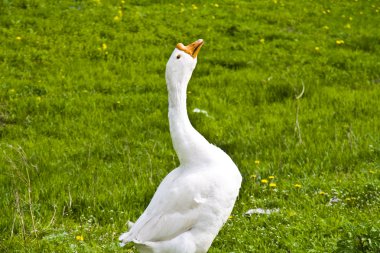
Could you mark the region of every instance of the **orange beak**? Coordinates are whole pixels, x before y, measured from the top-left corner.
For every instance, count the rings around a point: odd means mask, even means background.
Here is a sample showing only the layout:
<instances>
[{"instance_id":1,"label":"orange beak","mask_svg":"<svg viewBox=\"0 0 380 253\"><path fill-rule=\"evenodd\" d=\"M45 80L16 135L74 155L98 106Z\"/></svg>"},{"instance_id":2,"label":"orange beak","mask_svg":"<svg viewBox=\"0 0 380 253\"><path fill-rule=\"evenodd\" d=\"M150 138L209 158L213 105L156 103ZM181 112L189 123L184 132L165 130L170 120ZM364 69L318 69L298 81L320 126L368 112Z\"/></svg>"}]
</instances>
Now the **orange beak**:
<instances>
[{"instance_id":1,"label":"orange beak","mask_svg":"<svg viewBox=\"0 0 380 253\"><path fill-rule=\"evenodd\" d=\"M200 39L196 41L186 46L185 47L182 43L178 43L176 47L176 48L185 52L194 58L196 58L201 48L204 43L205 42L201 39Z\"/></svg>"}]
</instances>

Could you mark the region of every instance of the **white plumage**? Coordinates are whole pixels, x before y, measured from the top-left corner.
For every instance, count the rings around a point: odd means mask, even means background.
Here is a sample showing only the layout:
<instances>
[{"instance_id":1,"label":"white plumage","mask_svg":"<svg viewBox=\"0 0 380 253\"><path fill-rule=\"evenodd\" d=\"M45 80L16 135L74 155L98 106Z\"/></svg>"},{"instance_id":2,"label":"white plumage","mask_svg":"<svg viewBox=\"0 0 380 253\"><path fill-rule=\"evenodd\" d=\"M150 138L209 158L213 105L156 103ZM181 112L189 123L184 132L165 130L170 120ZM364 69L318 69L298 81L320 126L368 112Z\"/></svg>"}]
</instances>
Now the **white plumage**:
<instances>
[{"instance_id":1,"label":"white plumage","mask_svg":"<svg viewBox=\"0 0 380 253\"><path fill-rule=\"evenodd\" d=\"M228 218L238 195L242 179L239 171L229 156L220 149L210 143L192 127L187 114L186 105L186 94L187 86L197 62L197 55L204 41L198 40L186 47L180 43L174 50L166 66L166 78L169 97L169 119L172 142L180 161L180 166L171 172L163 179L146 210L132 226L129 231L121 235L119 239L122 245L133 241L141 253L198 253L207 252L212 242L219 231Z\"/></svg>"}]
</instances>

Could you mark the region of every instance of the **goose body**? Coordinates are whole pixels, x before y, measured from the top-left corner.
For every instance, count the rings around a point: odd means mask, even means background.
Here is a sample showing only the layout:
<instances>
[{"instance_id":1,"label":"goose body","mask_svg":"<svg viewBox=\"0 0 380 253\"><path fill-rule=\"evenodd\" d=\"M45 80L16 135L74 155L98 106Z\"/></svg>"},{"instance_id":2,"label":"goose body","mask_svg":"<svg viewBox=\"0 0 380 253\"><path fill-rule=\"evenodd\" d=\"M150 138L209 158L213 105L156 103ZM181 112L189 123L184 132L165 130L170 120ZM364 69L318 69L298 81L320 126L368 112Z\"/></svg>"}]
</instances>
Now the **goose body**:
<instances>
[{"instance_id":1,"label":"goose body","mask_svg":"<svg viewBox=\"0 0 380 253\"><path fill-rule=\"evenodd\" d=\"M169 115L170 131L174 148L180 160L180 166L169 173L162 181L145 211L131 227L129 231L121 235L119 239L122 246L129 242L134 242L138 250L142 253L206 253L217 234L230 215L239 192L242 178L238 169L229 156L217 147L211 144L193 128L188 118L186 107L186 94L187 86L196 65L198 51L203 44L203 40L199 40L185 47L180 43L173 52L167 64L166 71L166 79L169 96Z\"/></svg>"}]
</instances>

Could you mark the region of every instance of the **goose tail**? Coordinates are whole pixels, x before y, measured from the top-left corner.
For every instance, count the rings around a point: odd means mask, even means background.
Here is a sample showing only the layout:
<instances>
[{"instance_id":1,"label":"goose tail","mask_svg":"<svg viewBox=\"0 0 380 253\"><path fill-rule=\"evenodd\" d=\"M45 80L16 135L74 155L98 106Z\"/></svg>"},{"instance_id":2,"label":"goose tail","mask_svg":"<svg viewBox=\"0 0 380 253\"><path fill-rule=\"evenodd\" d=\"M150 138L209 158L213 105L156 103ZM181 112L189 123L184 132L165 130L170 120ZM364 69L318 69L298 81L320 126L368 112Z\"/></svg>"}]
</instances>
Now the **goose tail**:
<instances>
[{"instance_id":1,"label":"goose tail","mask_svg":"<svg viewBox=\"0 0 380 253\"><path fill-rule=\"evenodd\" d=\"M122 234L119 238L119 243L120 247L124 247L125 245L133 240L131 237L131 236L130 232L129 232L132 227L133 227L134 223L130 221L127 222L128 231Z\"/></svg>"}]
</instances>

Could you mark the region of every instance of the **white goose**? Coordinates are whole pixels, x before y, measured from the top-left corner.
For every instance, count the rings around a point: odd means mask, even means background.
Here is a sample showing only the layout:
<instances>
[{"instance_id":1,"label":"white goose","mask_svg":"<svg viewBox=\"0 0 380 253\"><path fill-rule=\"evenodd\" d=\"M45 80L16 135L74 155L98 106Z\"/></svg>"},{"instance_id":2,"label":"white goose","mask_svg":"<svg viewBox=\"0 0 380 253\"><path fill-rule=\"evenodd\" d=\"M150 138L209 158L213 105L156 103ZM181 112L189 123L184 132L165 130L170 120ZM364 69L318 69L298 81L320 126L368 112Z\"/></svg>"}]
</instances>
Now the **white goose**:
<instances>
[{"instance_id":1,"label":"white goose","mask_svg":"<svg viewBox=\"0 0 380 253\"><path fill-rule=\"evenodd\" d=\"M187 86L197 62L197 56L204 41L200 39L187 46L179 43L174 50L166 66L166 79L169 96L169 115L170 131L174 148L180 160L180 166L171 172L163 179L146 210L132 226L129 231L119 237L121 246L132 241L141 253L198 253L207 252L217 234L230 215L239 192L242 178L239 170L227 154L217 147L211 144L198 132L192 126L187 115L186 102L186 94Z\"/></svg>"}]
</instances>

